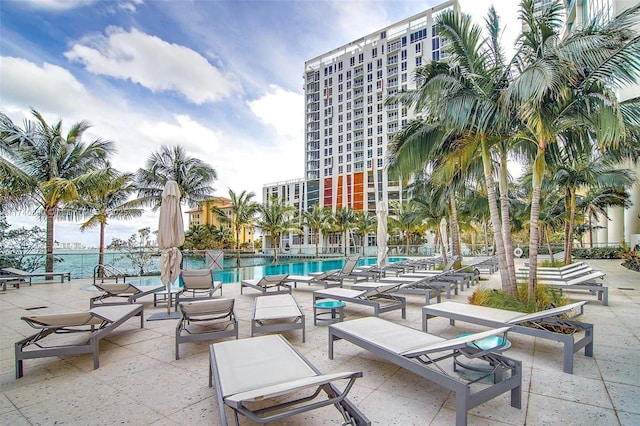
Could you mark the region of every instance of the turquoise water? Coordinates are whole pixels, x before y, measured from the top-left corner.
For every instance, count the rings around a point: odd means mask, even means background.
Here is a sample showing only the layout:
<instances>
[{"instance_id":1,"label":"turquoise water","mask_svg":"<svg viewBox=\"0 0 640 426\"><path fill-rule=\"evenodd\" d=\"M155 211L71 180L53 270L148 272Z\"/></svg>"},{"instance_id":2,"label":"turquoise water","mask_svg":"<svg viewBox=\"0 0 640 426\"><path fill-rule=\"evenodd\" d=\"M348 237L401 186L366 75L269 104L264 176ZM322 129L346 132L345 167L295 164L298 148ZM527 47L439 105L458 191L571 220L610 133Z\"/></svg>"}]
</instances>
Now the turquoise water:
<instances>
[{"instance_id":1,"label":"turquoise water","mask_svg":"<svg viewBox=\"0 0 640 426\"><path fill-rule=\"evenodd\" d=\"M342 268L345 263L344 259L312 261L290 263L261 265L237 268L219 271L214 271L214 280L226 283L234 283L249 279L260 278L266 275L288 274L291 275L307 275L313 272L322 272ZM132 283L139 285L157 285L159 282L159 277L144 277L139 279L131 280ZM376 258L368 258L359 260L358 265L361 266L371 265L376 263ZM407 259L406 258L388 258L390 263Z\"/></svg>"}]
</instances>

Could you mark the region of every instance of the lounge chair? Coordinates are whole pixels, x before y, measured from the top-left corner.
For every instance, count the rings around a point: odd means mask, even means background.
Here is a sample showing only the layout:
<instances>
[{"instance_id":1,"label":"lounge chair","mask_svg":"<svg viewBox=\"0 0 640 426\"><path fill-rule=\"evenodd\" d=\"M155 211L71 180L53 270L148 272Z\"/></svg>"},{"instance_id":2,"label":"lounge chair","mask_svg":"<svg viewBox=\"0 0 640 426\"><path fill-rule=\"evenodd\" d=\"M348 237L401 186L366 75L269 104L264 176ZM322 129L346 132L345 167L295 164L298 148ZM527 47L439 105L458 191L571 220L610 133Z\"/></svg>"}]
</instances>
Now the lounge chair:
<instances>
[{"instance_id":1,"label":"lounge chair","mask_svg":"<svg viewBox=\"0 0 640 426\"><path fill-rule=\"evenodd\" d=\"M216 299L202 300L183 302L178 304L181 315L176 327L175 350L176 361L179 359L179 344L189 342L210 341L227 337L234 337L238 340L238 321L236 317L234 307L235 299L231 298L220 298Z\"/></svg>"},{"instance_id":2,"label":"lounge chair","mask_svg":"<svg viewBox=\"0 0 640 426\"><path fill-rule=\"evenodd\" d=\"M186 300L200 300L215 298L215 292L219 290L220 292L220 296L222 296L222 281L213 281L212 271L209 269L198 269L196 270L182 270L180 274L182 279L183 287L182 291L176 294L176 312L180 302Z\"/></svg>"},{"instance_id":3,"label":"lounge chair","mask_svg":"<svg viewBox=\"0 0 640 426\"><path fill-rule=\"evenodd\" d=\"M29 285L33 284L32 283L32 278L37 277L43 277L49 279L59 276L61 281L59 282L64 283L65 277L69 282L71 279L71 272L29 272L15 268L3 268L2 271L10 275L16 276L28 279Z\"/></svg>"},{"instance_id":4,"label":"lounge chair","mask_svg":"<svg viewBox=\"0 0 640 426\"><path fill-rule=\"evenodd\" d=\"M377 276L377 273L372 271L356 271L356 266L361 256L349 256L341 269L330 271L327 273L315 273L309 274L317 277L322 276L324 281L331 281L339 283L339 286L342 287L345 280L347 280L355 282L364 281Z\"/></svg>"},{"instance_id":5,"label":"lounge chair","mask_svg":"<svg viewBox=\"0 0 640 426\"><path fill-rule=\"evenodd\" d=\"M510 390L511 406L519 409L521 406L522 362L498 354L499 347L482 351L474 342L493 336L502 336L502 343L507 342L506 337L509 327L504 327L460 338L446 339L379 318L367 317L335 324L329 325L329 346L328 355L331 360L334 356L334 342L343 339L363 348L377 356L412 372L455 393L456 397L456 425L462 426L467 424L467 411L490 400ZM483 377L472 380L467 380L449 369L444 361L452 359L456 360L461 355L484 363L488 371ZM485 385L479 380L493 375L492 383Z\"/></svg>"},{"instance_id":6,"label":"lounge chair","mask_svg":"<svg viewBox=\"0 0 640 426\"><path fill-rule=\"evenodd\" d=\"M141 329L144 325L143 305L139 304L103 306L93 308L88 311L53 314L32 315L21 317L24 321L39 332L15 343L15 358L16 378L23 377L23 360L50 357L57 357L89 353L93 353L94 369L99 368L99 341L106 337L119 326L134 316L139 315ZM73 333L84 333L90 339L77 341L73 340L63 344L57 340L50 346L42 341L51 335L67 335Z\"/></svg>"},{"instance_id":7,"label":"lounge chair","mask_svg":"<svg viewBox=\"0 0 640 426\"><path fill-rule=\"evenodd\" d=\"M458 296L458 285L460 281L459 279L440 279L440 277L445 277L443 273L432 276L401 276L381 278L378 282L385 285L392 284L411 284L419 281L426 285L427 281L429 287L433 288L440 292L444 290L446 294L446 298L449 299L452 297L451 292Z\"/></svg>"},{"instance_id":8,"label":"lounge chair","mask_svg":"<svg viewBox=\"0 0 640 426\"><path fill-rule=\"evenodd\" d=\"M136 286L130 283L94 283L94 285L98 290L103 292L103 294L90 298L90 308L98 306L107 305L128 304L135 303L141 297L152 294L165 289L165 285L145 286Z\"/></svg>"},{"instance_id":9,"label":"lounge chair","mask_svg":"<svg viewBox=\"0 0 640 426\"><path fill-rule=\"evenodd\" d=\"M584 301L556 308L545 310L530 314L448 301L440 304L424 306L422 310L423 331L427 331L428 319L432 317L441 317L448 318L452 327L457 320L493 328L505 326L511 326L513 332L555 341L564 344L564 372L573 374L573 354L585 347L585 356L593 357L593 335L594 325L564 318L575 309L581 310L576 316L583 314ZM584 337L574 336L579 332L584 332ZM553 328L563 328L561 331L554 331ZM569 335L563 331L570 331Z\"/></svg>"},{"instance_id":10,"label":"lounge chair","mask_svg":"<svg viewBox=\"0 0 640 426\"><path fill-rule=\"evenodd\" d=\"M538 283L550 287L558 289L562 292L566 290L586 290L593 294L597 294L597 299L602 302L602 306L608 306L608 287L604 286L602 282L593 281L599 278L603 278L606 274L601 271L595 271L570 279L566 279L543 277L538 278Z\"/></svg>"},{"instance_id":11,"label":"lounge chair","mask_svg":"<svg viewBox=\"0 0 640 426\"><path fill-rule=\"evenodd\" d=\"M286 282L288 274L282 274L280 275L275 275L265 276L259 279L242 280L240 289L242 295L244 287L249 287L261 292L263 295L272 294L282 294L286 293L291 294L292 290L291 285Z\"/></svg>"},{"instance_id":12,"label":"lounge chair","mask_svg":"<svg viewBox=\"0 0 640 426\"><path fill-rule=\"evenodd\" d=\"M335 272L332 271L311 275L288 275L285 281L287 283L293 283L294 288L297 288L297 284L301 283L305 283L308 285L321 285L325 288L336 287L342 287L342 281L335 281L327 278Z\"/></svg>"},{"instance_id":13,"label":"lounge chair","mask_svg":"<svg viewBox=\"0 0 640 426\"><path fill-rule=\"evenodd\" d=\"M0 275L0 284L2 287L2 291L6 291L7 284L12 285L16 288L20 288L20 284L27 282L23 277L17 276L4 276Z\"/></svg>"},{"instance_id":14,"label":"lounge chair","mask_svg":"<svg viewBox=\"0 0 640 426\"><path fill-rule=\"evenodd\" d=\"M233 412L236 426L240 423L239 414L244 416L257 423L278 422L290 416L306 412L327 406L334 405L342 415L344 424L357 425L371 425L370 421L355 405L346 398L357 378L362 377L362 372L342 372L323 375L281 335L269 335L216 343L210 346L210 386L214 385L221 425L229 424L225 407L229 407ZM344 387L341 391L335 383L345 383ZM255 400L260 402L259 407L254 407Z\"/></svg>"},{"instance_id":15,"label":"lounge chair","mask_svg":"<svg viewBox=\"0 0 640 426\"><path fill-rule=\"evenodd\" d=\"M298 304L292 295L286 294L280 294L276 295L260 296L255 299L253 317L251 323L251 336L257 333L269 333L300 329L302 330L302 341L305 342L305 316Z\"/></svg>"},{"instance_id":16,"label":"lounge chair","mask_svg":"<svg viewBox=\"0 0 640 426\"><path fill-rule=\"evenodd\" d=\"M373 307L375 317L382 313L400 309L402 314L402 318L406 318L406 298L393 294L400 284L386 284L388 285L378 287L368 290L356 290L341 288L331 288L323 290L317 290L313 292L313 301L314 307L318 300L325 299L331 299Z\"/></svg>"},{"instance_id":17,"label":"lounge chair","mask_svg":"<svg viewBox=\"0 0 640 426\"><path fill-rule=\"evenodd\" d=\"M410 280L400 280L401 284L396 287L395 292L403 294L412 294L423 295L425 298L425 304L430 304L430 299L436 298L437 303L441 303L441 288L437 285L431 287L430 283L433 279L429 277L425 278L417 278ZM386 283L382 282L371 282L357 283L351 286L351 289L356 290L370 290L383 287L394 283L398 283L398 281L393 282L393 278L390 278L390 281Z\"/></svg>"}]
</instances>

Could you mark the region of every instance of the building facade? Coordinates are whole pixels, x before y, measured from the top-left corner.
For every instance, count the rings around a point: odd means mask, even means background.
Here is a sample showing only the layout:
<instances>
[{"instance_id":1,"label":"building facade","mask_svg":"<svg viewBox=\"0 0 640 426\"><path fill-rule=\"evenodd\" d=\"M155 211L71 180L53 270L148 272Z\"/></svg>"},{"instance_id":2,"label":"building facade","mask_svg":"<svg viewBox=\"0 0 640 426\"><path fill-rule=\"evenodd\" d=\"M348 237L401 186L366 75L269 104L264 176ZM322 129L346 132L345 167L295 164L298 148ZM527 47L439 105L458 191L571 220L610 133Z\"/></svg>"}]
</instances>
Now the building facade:
<instances>
[{"instance_id":1,"label":"building facade","mask_svg":"<svg viewBox=\"0 0 640 426\"><path fill-rule=\"evenodd\" d=\"M201 203L197 208L184 212L188 215L189 221L189 227L194 226L211 225L217 227L222 226L230 230L235 240L236 236L232 223L234 215L230 199L223 197L215 197ZM241 226L240 233L239 244L241 247L246 246L252 246L255 239L255 229L253 225ZM214 210L220 209L228 219L227 221L221 219L219 215Z\"/></svg>"}]
</instances>

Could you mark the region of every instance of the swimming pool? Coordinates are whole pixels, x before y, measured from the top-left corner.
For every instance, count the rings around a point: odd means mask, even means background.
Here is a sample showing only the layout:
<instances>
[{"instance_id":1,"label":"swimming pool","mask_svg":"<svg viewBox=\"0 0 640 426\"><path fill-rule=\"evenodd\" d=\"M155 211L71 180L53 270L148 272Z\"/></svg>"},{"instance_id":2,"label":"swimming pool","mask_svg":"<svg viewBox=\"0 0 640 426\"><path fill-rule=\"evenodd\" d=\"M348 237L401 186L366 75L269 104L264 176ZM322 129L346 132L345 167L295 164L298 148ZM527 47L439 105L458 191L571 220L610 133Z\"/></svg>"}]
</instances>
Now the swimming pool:
<instances>
[{"instance_id":1,"label":"swimming pool","mask_svg":"<svg viewBox=\"0 0 640 426\"><path fill-rule=\"evenodd\" d=\"M326 260L299 262L246 267L214 271L214 280L223 282L223 284L234 283L249 279L259 278L266 275L276 275L280 274L299 275L307 275L314 272L321 272L338 269L342 268L345 263L345 259L338 259L334 260ZM135 285L157 285L159 282L159 276L152 276L133 279L130 282ZM358 266L364 266L371 265L376 263L376 257L362 259L358 262ZM406 260L406 258L400 257L393 257L388 259L389 263Z\"/></svg>"}]
</instances>

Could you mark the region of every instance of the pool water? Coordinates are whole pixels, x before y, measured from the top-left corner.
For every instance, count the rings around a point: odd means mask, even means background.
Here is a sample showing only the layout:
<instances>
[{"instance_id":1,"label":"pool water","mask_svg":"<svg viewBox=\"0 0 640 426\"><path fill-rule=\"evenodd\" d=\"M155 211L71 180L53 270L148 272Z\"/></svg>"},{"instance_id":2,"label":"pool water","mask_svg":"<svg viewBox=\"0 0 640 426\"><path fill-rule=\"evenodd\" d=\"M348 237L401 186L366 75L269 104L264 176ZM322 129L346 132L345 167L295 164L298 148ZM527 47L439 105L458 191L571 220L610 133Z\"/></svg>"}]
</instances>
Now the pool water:
<instances>
[{"instance_id":1,"label":"pool water","mask_svg":"<svg viewBox=\"0 0 640 426\"><path fill-rule=\"evenodd\" d=\"M214 271L214 280L221 281L225 284L230 283L234 283L249 279L260 278L267 275L287 274L292 275L308 275L315 272L323 272L342 268L345 263L345 259L338 259L334 260L326 260L276 264L228 269L218 271ZM135 285L157 285L159 282L159 277L155 276L153 277L144 277L137 279L132 279L130 282ZM362 259L358 262L358 266L366 266L376 264L376 257ZM388 258L389 263L406 260L406 258L396 257Z\"/></svg>"}]
</instances>

